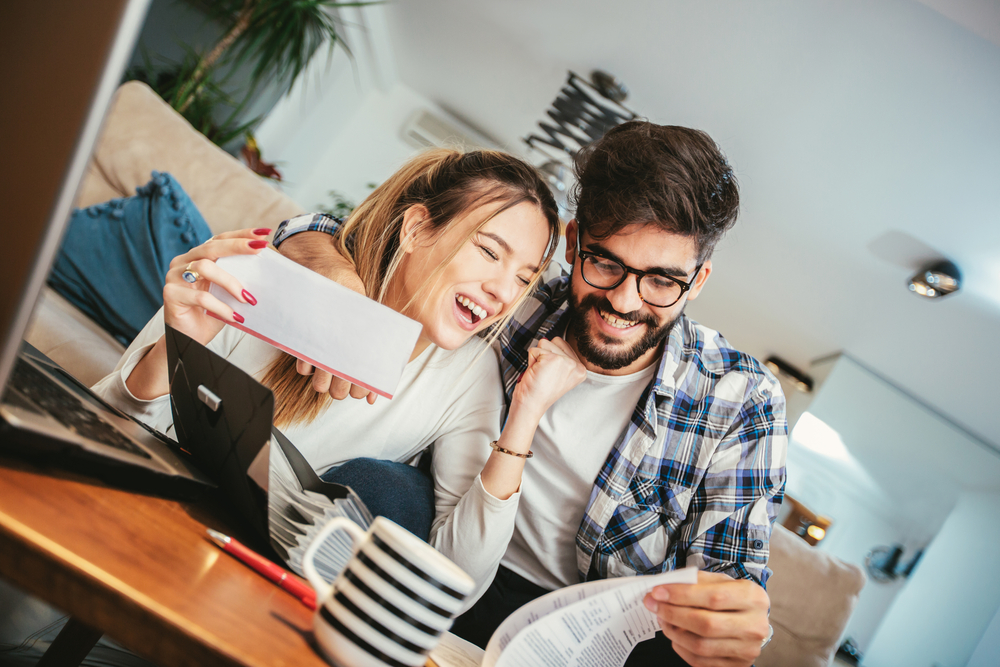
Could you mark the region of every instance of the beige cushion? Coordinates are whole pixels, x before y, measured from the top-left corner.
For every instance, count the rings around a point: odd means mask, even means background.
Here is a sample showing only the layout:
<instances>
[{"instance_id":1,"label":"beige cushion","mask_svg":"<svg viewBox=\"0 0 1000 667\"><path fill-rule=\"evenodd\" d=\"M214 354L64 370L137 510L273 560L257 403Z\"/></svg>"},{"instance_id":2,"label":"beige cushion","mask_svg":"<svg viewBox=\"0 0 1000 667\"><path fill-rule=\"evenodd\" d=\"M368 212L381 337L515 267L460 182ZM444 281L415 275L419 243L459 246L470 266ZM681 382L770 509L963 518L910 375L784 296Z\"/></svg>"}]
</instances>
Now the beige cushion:
<instances>
[{"instance_id":1,"label":"beige cushion","mask_svg":"<svg viewBox=\"0 0 1000 667\"><path fill-rule=\"evenodd\" d=\"M124 347L115 339L54 290L46 286L36 307L33 321L26 334L25 339L64 368L85 385L91 386L112 371L124 351Z\"/></svg>"},{"instance_id":2,"label":"beige cushion","mask_svg":"<svg viewBox=\"0 0 1000 667\"><path fill-rule=\"evenodd\" d=\"M135 195L135 187L148 183L152 170L170 173L177 179L194 202L214 233L249 227L275 227L279 222L303 212L297 204L264 179L254 174L240 162L213 144L144 84L134 81L123 84L117 91L77 200L77 206L83 207L118 197Z\"/></svg>"},{"instance_id":3,"label":"beige cushion","mask_svg":"<svg viewBox=\"0 0 1000 667\"><path fill-rule=\"evenodd\" d=\"M846 563L813 547L780 525L776 525L772 533L769 566L773 573L768 582L768 591L771 602L770 622L774 630L773 639L755 663L756 667L817 667L829 665L866 579L860 567Z\"/></svg>"}]
</instances>

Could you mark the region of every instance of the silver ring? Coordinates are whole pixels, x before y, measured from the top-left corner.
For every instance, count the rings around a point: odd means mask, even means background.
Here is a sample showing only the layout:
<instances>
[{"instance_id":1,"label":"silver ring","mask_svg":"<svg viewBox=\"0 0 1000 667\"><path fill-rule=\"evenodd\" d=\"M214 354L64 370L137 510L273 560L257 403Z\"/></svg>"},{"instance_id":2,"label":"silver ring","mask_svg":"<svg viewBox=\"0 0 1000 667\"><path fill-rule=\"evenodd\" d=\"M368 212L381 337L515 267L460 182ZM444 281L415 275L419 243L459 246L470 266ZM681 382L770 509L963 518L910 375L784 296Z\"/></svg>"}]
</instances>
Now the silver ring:
<instances>
[{"instance_id":1,"label":"silver ring","mask_svg":"<svg viewBox=\"0 0 1000 667\"><path fill-rule=\"evenodd\" d=\"M181 276L187 283L193 284L202 278L198 272L188 269L182 272Z\"/></svg>"}]
</instances>

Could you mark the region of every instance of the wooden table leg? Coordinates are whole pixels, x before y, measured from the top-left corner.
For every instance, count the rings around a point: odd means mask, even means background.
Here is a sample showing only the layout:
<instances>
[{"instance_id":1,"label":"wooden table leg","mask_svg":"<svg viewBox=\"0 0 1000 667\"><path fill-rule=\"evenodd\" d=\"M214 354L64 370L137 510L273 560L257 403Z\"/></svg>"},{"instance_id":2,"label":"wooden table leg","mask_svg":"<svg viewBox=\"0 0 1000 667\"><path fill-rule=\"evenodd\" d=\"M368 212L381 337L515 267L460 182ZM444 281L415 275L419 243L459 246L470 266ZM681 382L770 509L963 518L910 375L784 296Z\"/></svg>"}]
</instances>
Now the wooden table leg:
<instances>
[{"instance_id":1,"label":"wooden table leg","mask_svg":"<svg viewBox=\"0 0 1000 667\"><path fill-rule=\"evenodd\" d=\"M103 633L71 617L36 665L39 667L77 667L93 648Z\"/></svg>"}]
</instances>

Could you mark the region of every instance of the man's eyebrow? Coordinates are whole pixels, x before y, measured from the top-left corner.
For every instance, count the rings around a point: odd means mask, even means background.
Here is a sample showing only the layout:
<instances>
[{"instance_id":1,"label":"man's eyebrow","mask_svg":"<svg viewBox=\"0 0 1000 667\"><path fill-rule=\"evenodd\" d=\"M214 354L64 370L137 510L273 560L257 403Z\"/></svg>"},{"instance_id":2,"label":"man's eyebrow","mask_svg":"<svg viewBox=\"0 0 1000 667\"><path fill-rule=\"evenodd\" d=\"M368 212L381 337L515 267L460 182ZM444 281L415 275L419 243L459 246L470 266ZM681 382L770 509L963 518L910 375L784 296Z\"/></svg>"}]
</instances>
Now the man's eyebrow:
<instances>
[{"instance_id":1,"label":"man's eyebrow","mask_svg":"<svg viewBox=\"0 0 1000 667\"><path fill-rule=\"evenodd\" d=\"M605 248L598 243L591 242L587 244L586 251L599 255L608 259L612 259L622 264L627 265L621 258L611 251ZM678 267L655 267L650 269L644 270L644 272L675 277L686 277L690 272Z\"/></svg>"},{"instance_id":2,"label":"man's eyebrow","mask_svg":"<svg viewBox=\"0 0 1000 667\"><path fill-rule=\"evenodd\" d=\"M509 244L500 236L494 233L480 230L478 234L488 237L497 243L506 254L511 255L513 254L513 250ZM532 273L536 273L540 270L538 266L533 265L527 267Z\"/></svg>"}]
</instances>

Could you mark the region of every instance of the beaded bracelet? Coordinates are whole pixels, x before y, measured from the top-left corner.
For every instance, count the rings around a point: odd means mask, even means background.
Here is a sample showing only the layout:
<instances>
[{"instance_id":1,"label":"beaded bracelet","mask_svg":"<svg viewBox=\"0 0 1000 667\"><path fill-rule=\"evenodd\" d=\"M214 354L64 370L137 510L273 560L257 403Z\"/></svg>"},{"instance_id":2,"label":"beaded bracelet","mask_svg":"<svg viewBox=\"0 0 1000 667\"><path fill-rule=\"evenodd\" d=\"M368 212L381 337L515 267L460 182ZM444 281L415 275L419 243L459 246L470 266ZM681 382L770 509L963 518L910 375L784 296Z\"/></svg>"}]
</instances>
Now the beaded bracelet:
<instances>
[{"instance_id":1,"label":"beaded bracelet","mask_svg":"<svg viewBox=\"0 0 1000 667\"><path fill-rule=\"evenodd\" d=\"M523 454L515 452L499 446L496 440L490 443L490 447L494 450L501 453L506 454L520 458L527 459L531 458L533 456L533 452L529 451L527 454Z\"/></svg>"}]
</instances>

